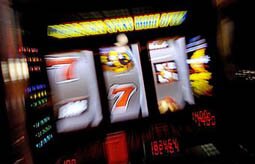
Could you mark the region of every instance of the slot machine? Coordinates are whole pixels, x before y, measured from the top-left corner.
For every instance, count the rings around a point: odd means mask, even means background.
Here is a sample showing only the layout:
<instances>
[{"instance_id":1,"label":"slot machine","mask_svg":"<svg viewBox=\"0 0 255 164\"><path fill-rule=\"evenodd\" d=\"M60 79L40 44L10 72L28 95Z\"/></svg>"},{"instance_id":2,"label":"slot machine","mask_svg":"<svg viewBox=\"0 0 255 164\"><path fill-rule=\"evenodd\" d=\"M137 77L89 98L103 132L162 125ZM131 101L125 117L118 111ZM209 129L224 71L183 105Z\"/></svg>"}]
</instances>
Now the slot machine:
<instances>
[{"instance_id":1,"label":"slot machine","mask_svg":"<svg viewBox=\"0 0 255 164\"><path fill-rule=\"evenodd\" d=\"M141 8L129 2L130 6L123 10L99 9L94 6L95 14L86 11L77 18L73 20L68 17L63 16L63 20L57 20L59 13L55 13L55 21L49 13L47 28L47 37L43 46L46 52L45 60L53 108L53 118L59 136L69 136L59 141L59 163L88 163L97 159L97 155L104 158L106 163L127 163L131 161L142 161L155 162L162 159L168 161L185 152L183 148L193 142L194 138L200 139L197 132L188 125L193 125L199 128L216 127L216 117L212 111L200 107L208 101L199 101L213 95L212 73L209 64L214 54L209 51L212 42L207 38L212 34L205 35L212 23L203 23L211 20L201 14L207 10L207 1L204 9L200 7L199 2L195 3L188 2L184 3L176 1L171 2L155 3L144 1L144 5L149 7ZM126 33L130 38L130 44L110 46L118 33ZM144 131L153 127L155 122L165 124L173 129L170 133L158 133L157 129L167 130L161 127L148 133ZM97 133L92 133L86 129L96 129L100 127L104 128ZM32 102L33 107L42 104L45 100L39 102ZM33 66L30 70L36 72L41 67ZM101 141L95 141L96 135L100 136ZM120 155L116 155L116 150L119 150ZM46 87L40 83L39 88ZM85 51L81 49L91 49L91 51Z\"/></svg>"}]
</instances>

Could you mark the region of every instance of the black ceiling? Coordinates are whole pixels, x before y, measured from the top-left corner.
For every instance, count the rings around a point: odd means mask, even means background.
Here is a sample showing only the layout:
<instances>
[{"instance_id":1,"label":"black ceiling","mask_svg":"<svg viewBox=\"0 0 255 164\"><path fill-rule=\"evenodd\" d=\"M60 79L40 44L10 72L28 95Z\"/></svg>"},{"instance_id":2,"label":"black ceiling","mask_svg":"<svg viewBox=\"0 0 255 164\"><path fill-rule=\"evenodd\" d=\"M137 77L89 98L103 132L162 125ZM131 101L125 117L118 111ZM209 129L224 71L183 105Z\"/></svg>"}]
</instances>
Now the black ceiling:
<instances>
[{"instance_id":1,"label":"black ceiling","mask_svg":"<svg viewBox=\"0 0 255 164\"><path fill-rule=\"evenodd\" d=\"M85 20L92 19L97 19L121 16L137 15L142 14L160 12L158 11L176 10L180 10L180 8L186 8L190 5L188 0L146 0L97 0L93 0L89 1L83 0L13 0L13 5L14 9L20 13L21 15L25 15L26 19L34 20L36 18L41 20L48 24L62 23L65 22Z\"/></svg>"}]
</instances>

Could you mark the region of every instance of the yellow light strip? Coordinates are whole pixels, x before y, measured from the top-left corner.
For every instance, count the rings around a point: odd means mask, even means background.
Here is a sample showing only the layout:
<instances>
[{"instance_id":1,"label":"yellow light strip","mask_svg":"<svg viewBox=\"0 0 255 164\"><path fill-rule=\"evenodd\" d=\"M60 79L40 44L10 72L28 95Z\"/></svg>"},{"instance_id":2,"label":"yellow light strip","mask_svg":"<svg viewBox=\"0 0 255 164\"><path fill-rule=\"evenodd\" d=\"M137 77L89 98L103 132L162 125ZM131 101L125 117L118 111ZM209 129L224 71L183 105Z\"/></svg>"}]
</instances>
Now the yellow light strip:
<instances>
[{"instance_id":1,"label":"yellow light strip","mask_svg":"<svg viewBox=\"0 0 255 164\"><path fill-rule=\"evenodd\" d=\"M109 33L113 33L133 31L152 29L181 25L185 21L186 17L187 11L179 11L175 12L167 12L155 14L151 14L131 17L114 18L110 19L90 21L74 23L62 24L56 25L52 25L48 26L48 36L60 39L67 38L77 37L81 37L95 35L100 35Z\"/></svg>"}]
</instances>

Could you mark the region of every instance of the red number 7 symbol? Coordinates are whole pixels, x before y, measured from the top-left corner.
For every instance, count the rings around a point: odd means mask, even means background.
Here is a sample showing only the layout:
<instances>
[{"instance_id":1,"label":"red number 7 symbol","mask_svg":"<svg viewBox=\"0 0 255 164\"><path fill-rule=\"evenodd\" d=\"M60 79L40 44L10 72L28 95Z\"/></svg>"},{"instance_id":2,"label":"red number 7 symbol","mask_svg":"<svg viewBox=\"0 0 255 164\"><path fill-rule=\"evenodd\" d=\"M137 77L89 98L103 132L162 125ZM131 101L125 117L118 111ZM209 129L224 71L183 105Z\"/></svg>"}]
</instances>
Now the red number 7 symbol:
<instances>
[{"instance_id":1,"label":"red number 7 symbol","mask_svg":"<svg viewBox=\"0 0 255 164\"><path fill-rule=\"evenodd\" d=\"M65 81L70 80L75 78L75 76L73 72L74 66L77 59L75 58L58 58L54 59L53 58L49 59L46 59L46 66L49 67L57 66L57 69L62 69L59 71L63 71L63 72L61 76L61 81Z\"/></svg>"},{"instance_id":2,"label":"red number 7 symbol","mask_svg":"<svg viewBox=\"0 0 255 164\"><path fill-rule=\"evenodd\" d=\"M136 86L132 83L127 83L129 84L115 84L112 86L111 86L109 91L108 98L111 100L117 97L116 101L115 101L111 111L115 113L121 113L126 111L128 106L129 101L131 97L135 92L137 90Z\"/></svg>"}]
</instances>

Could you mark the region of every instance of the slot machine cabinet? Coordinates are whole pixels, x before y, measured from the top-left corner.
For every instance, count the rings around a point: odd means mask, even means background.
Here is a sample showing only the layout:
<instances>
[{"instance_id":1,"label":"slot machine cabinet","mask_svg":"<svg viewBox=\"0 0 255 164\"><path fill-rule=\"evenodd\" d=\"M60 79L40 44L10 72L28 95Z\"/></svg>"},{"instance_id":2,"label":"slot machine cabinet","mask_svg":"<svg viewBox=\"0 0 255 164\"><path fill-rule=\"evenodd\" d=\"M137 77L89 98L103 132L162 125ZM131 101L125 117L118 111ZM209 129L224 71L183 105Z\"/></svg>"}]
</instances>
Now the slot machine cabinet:
<instances>
[{"instance_id":1,"label":"slot machine cabinet","mask_svg":"<svg viewBox=\"0 0 255 164\"><path fill-rule=\"evenodd\" d=\"M29 71L29 79L28 84L24 90L25 95L26 121L26 126L30 145L31 151L32 149L33 161L35 163L41 163L39 162L49 163L53 161L55 153L54 152L55 135L56 133L51 102L50 89L47 79L46 71L43 57L37 48L25 47L21 47L19 50L26 58L28 73Z\"/></svg>"},{"instance_id":2,"label":"slot machine cabinet","mask_svg":"<svg viewBox=\"0 0 255 164\"><path fill-rule=\"evenodd\" d=\"M193 66L187 65L186 58L190 63L197 60L190 61L193 51L187 54L186 49L186 43L196 42L200 39L185 43L186 35L194 32L199 34L201 28L203 34L212 23L202 23L205 16L195 18L207 9L198 7L199 2L192 5L189 3L182 6L174 0L174 8L162 6L168 6L163 3L159 5L164 11L157 13L141 12L131 9L131 15L127 15L128 19L124 19L126 15L122 13L124 18L120 20L118 14L106 17L103 16L108 11L98 11L99 16L92 21L99 21L93 24L90 19L84 19L81 24L74 24L70 23L68 18L63 18L67 24L58 20L51 19L51 24L44 25L49 27L49 35L45 41L44 49L49 52L70 51L74 49L92 49L94 54L99 51L100 59L95 69L102 69L103 71L100 84L106 84L106 86L99 86L99 88L104 88L106 93L104 99L99 101L105 101L108 107L103 106L102 110L109 110L109 114L103 116L109 118L110 122L102 126L107 130L102 132L103 134L121 129L130 129L137 126L134 124L130 124L131 120L135 121L140 119L141 123L146 118L160 122L162 118L172 120L176 120L176 115L182 121L186 119L185 115L190 114L190 120L193 120L190 110L197 101L197 97L192 93L200 94L204 92L209 94L209 91L202 91L198 88L195 81L196 77L189 75L189 71ZM70 63L61 61L55 65L49 58L69 58L72 64L76 57L71 57L67 54L49 54L46 58L46 62L51 63L47 66L50 84L53 92L54 112L54 117L57 118L57 128L59 133L71 132L91 126L96 127L100 118L93 123L93 117L97 118L97 114L88 114L90 110L89 107L90 96L86 93L81 94L81 92L89 92L86 87L89 81L83 80L83 87L79 82L83 68L89 71L83 75L93 74L88 66L82 66L78 72ZM129 43L142 43L140 47L136 44L131 44L126 47L116 46L112 46L115 39L115 34L126 28L125 26L130 19L135 27L126 30L132 41ZM167 143L163 151L161 151L162 145L167 142L168 144L168 139L155 139L150 143L151 153L156 156L162 153L171 154L171 150L167 150ZM194 115L194 123L201 126L201 122L209 122L213 120L206 111L207 116ZM150 48L147 44L148 41L155 40L168 36L173 38L171 38L162 43L156 41L154 46L158 46L161 48ZM168 16L175 19L165 19L167 25L158 24L154 22L150 23L148 19L160 19L162 15ZM88 108L81 108L81 110L72 110L69 104L79 101L81 107L88 105ZM106 22L113 24L112 29L97 28L101 24L105 25ZM175 139L170 138L168 148L178 149L170 146L177 142ZM156 117L153 112L156 110L163 115ZM191 76L193 79L192 84L188 83ZM86 119L81 117L84 114L90 118ZM117 27L116 22L124 24ZM66 160L66 162L72 162L72 158ZM80 25L87 25L83 30ZM196 9L189 10L190 5ZM54 38L55 33L60 38ZM146 93L144 88L147 82ZM138 20L137 25L133 22ZM83 38L78 38L80 34ZM109 45L106 47L101 47L104 45ZM202 55L202 50L198 54ZM132 7L137 5L130 4ZM80 117L79 121L75 120ZM70 30L72 26L74 30ZM67 34L64 32L72 32ZM155 149L160 148L160 151Z\"/></svg>"},{"instance_id":3,"label":"slot machine cabinet","mask_svg":"<svg viewBox=\"0 0 255 164\"><path fill-rule=\"evenodd\" d=\"M50 53L44 56L46 64L47 73L52 95L52 101L54 114L54 118L56 126L56 132L58 137L57 148L58 153L56 163L79 163L99 161L100 164L103 159L103 154L101 151L100 142L104 131L101 127L103 123L103 113L102 109L104 109L101 105L101 97L100 97L93 52L86 50L77 50L75 51L68 51L56 53Z\"/></svg>"}]
</instances>

